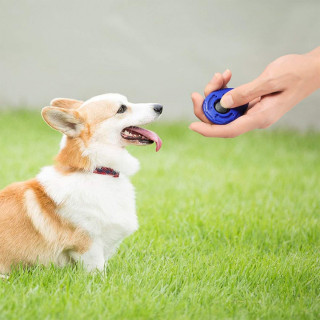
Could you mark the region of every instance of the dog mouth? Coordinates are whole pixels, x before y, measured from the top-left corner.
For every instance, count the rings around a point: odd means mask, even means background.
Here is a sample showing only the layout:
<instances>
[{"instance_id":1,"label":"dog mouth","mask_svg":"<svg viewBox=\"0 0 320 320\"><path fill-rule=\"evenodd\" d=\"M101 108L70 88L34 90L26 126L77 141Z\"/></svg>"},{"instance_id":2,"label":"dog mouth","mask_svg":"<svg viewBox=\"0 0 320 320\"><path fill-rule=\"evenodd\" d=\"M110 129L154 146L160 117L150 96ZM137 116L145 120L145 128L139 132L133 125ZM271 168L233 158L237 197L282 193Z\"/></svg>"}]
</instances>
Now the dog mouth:
<instances>
[{"instance_id":1,"label":"dog mouth","mask_svg":"<svg viewBox=\"0 0 320 320\"><path fill-rule=\"evenodd\" d=\"M154 132L143 128L134 126L124 128L121 132L121 134L122 138L132 143L140 145L144 145L151 144L155 142L156 144L156 151L159 151L162 145L162 141L160 137Z\"/></svg>"}]
</instances>

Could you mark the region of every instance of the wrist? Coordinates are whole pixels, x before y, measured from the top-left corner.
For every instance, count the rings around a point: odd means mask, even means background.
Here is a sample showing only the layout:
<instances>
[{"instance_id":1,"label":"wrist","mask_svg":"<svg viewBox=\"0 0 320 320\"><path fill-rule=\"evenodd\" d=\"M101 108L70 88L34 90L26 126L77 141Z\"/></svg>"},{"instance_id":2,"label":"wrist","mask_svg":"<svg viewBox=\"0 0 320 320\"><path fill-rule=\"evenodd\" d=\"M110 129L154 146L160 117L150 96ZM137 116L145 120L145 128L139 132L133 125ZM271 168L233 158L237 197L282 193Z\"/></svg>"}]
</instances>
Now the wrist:
<instances>
[{"instance_id":1,"label":"wrist","mask_svg":"<svg viewBox=\"0 0 320 320\"><path fill-rule=\"evenodd\" d=\"M309 56L308 57L312 59L313 67L315 71L315 79L317 86L318 90L320 87L320 46L319 46L313 50L305 55Z\"/></svg>"}]
</instances>

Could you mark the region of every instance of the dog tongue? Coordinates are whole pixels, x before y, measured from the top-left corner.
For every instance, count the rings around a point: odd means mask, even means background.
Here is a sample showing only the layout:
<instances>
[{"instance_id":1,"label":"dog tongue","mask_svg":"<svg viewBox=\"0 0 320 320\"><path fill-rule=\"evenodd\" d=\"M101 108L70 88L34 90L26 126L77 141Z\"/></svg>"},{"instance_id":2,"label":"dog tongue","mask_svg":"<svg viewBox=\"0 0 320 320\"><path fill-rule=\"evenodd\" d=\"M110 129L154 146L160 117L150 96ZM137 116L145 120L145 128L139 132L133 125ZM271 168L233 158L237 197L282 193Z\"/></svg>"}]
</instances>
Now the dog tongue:
<instances>
[{"instance_id":1,"label":"dog tongue","mask_svg":"<svg viewBox=\"0 0 320 320\"><path fill-rule=\"evenodd\" d=\"M150 140L154 141L156 144L156 152L159 151L162 145L162 141L158 135L155 132L138 127L135 127L133 130L139 134L142 135Z\"/></svg>"}]
</instances>

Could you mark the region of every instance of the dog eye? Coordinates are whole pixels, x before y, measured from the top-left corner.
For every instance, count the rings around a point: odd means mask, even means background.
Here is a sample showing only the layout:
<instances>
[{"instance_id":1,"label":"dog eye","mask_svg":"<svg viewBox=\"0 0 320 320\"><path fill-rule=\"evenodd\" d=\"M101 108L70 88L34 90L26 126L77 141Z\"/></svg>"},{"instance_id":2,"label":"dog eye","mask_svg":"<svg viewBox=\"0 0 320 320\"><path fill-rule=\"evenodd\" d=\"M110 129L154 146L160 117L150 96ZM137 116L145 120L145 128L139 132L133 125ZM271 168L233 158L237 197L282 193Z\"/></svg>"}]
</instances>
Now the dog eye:
<instances>
[{"instance_id":1,"label":"dog eye","mask_svg":"<svg viewBox=\"0 0 320 320\"><path fill-rule=\"evenodd\" d=\"M123 113L127 110L127 106L123 105L121 105L117 112L117 113L121 114L119 113Z\"/></svg>"}]
</instances>

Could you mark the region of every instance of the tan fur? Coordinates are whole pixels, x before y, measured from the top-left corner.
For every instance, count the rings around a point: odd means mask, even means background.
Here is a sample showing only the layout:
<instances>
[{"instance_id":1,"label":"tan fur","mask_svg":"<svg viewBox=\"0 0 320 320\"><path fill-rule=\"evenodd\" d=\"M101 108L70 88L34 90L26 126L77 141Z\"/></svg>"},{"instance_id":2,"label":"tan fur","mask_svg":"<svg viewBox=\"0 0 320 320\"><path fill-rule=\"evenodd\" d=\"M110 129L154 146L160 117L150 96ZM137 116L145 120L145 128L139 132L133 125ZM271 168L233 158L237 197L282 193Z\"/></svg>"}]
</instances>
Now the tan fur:
<instances>
[{"instance_id":1,"label":"tan fur","mask_svg":"<svg viewBox=\"0 0 320 320\"><path fill-rule=\"evenodd\" d=\"M92 126L96 125L105 120L115 115L119 107L119 106L109 103L105 101L95 101L82 106L78 111L81 117L85 119L86 123L90 124Z\"/></svg>"},{"instance_id":2,"label":"tan fur","mask_svg":"<svg viewBox=\"0 0 320 320\"><path fill-rule=\"evenodd\" d=\"M104 101L99 101L95 102L92 102L82 107L76 111L75 116L79 118L85 125L78 138L71 138L67 137L66 145L60 152L55 159L56 163L56 167L62 174L68 174L78 170L87 171L90 167L90 162L88 158L82 155L82 151L83 147L87 146L95 126L101 122L113 116L118 111L118 106L115 106ZM47 123L52 126L46 117L46 113L44 111L43 115ZM72 112L68 110L67 112Z\"/></svg>"},{"instance_id":3,"label":"tan fur","mask_svg":"<svg viewBox=\"0 0 320 320\"><path fill-rule=\"evenodd\" d=\"M85 252L89 249L91 241L86 232L75 227L68 222L62 219L56 212L58 208L56 204L49 198L38 181L34 179L24 182L16 183L9 186L0 192L0 273L8 273L11 267L23 261L24 265L31 265L37 262L46 265L51 262L62 265L68 262L65 253L71 250L81 254ZM31 204L27 205L26 201L33 201L33 199L37 202L36 204L40 209L43 216L41 218L42 224L35 223L37 218L34 216L34 212L28 212L28 208ZM41 227L45 226L45 230L39 230L39 224Z\"/></svg>"},{"instance_id":4,"label":"tan fur","mask_svg":"<svg viewBox=\"0 0 320 320\"><path fill-rule=\"evenodd\" d=\"M56 167L60 172L65 173L73 172L79 170L87 171L90 167L90 162L88 158L82 155L82 146L85 142L85 138L79 138L81 137L75 139L67 138L66 145L59 153L55 159ZM85 135L84 133L81 135Z\"/></svg>"},{"instance_id":5,"label":"tan fur","mask_svg":"<svg viewBox=\"0 0 320 320\"><path fill-rule=\"evenodd\" d=\"M53 99L50 103L51 106L63 108L68 109L76 109L80 107L83 103L83 101L73 99L61 98L55 98L57 99Z\"/></svg>"}]
</instances>

